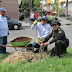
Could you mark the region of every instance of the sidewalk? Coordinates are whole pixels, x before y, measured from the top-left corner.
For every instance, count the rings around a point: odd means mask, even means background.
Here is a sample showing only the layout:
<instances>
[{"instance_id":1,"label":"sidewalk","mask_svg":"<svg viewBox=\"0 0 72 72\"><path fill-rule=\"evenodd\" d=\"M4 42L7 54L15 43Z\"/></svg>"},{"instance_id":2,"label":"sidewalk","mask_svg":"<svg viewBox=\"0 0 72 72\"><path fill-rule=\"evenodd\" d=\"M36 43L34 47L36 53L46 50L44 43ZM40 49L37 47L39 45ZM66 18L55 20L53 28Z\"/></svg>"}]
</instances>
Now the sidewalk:
<instances>
[{"instance_id":1,"label":"sidewalk","mask_svg":"<svg viewBox=\"0 0 72 72\"><path fill-rule=\"evenodd\" d=\"M68 20L67 21L65 17L56 17L61 21L59 22L63 25L71 25L72 23L72 21ZM21 20L22 26L29 27L31 26L31 20L30 22L29 18L25 18L25 19L26 20L22 21ZM55 16L47 15L47 16L55 18Z\"/></svg>"},{"instance_id":2,"label":"sidewalk","mask_svg":"<svg viewBox=\"0 0 72 72\"><path fill-rule=\"evenodd\" d=\"M29 27L30 25L31 27L29 18L25 18L25 20L19 22L21 22L23 24L21 25L26 27L27 25Z\"/></svg>"},{"instance_id":3,"label":"sidewalk","mask_svg":"<svg viewBox=\"0 0 72 72\"><path fill-rule=\"evenodd\" d=\"M68 24L66 25L71 24L72 24L72 21L68 20L67 21L65 17L56 17L57 18L59 19L61 24L64 25ZM53 16L47 15L50 17L54 17L55 18L55 16Z\"/></svg>"}]
</instances>

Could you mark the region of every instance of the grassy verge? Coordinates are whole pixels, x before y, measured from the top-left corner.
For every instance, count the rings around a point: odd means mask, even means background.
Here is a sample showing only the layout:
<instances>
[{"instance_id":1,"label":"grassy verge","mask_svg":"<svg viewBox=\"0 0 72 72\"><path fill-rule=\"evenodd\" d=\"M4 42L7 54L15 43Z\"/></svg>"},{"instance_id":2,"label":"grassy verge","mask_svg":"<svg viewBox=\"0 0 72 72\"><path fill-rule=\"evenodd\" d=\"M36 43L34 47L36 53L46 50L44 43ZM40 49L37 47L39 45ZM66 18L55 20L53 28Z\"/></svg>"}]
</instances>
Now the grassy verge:
<instances>
[{"instance_id":1,"label":"grassy verge","mask_svg":"<svg viewBox=\"0 0 72 72\"><path fill-rule=\"evenodd\" d=\"M0 63L0 72L71 72L72 70L72 48L68 48L67 52L68 50L68 53L63 55L63 57L59 59L60 58L53 57L49 58L48 55L44 60L40 62L38 61L34 63L30 63L26 61L24 61L14 64L10 64L6 63L2 64ZM4 56L6 55L0 55L0 62L8 55Z\"/></svg>"},{"instance_id":2,"label":"grassy verge","mask_svg":"<svg viewBox=\"0 0 72 72\"><path fill-rule=\"evenodd\" d=\"M7 56L11 54L0 54L0 62L1 64L2 60L6 58L7 57L9 57Z\"/></svg>"}]
</instances>

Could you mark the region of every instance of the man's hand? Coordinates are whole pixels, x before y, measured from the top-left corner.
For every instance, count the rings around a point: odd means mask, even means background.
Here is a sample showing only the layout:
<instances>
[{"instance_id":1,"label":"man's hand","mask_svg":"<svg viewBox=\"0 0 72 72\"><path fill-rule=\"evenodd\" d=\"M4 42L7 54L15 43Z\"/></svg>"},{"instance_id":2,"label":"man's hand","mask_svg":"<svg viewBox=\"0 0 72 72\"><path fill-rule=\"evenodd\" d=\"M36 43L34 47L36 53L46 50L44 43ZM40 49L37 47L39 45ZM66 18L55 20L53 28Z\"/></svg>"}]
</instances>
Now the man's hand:
<instances>
[{"instance_id":1,"label":"man's hand","mask_svg":"<svg viewBox=\"0 0 72 72\"><path fill-rule=\"evenodd\" d=\"M38 43L40 39L41 38L37 38L35 42L37 45Z\"/></svg>"},{"instance_id":2,"label":"man's hand","mask_svg":"<svg viewBox=\"0 0 72 72\"><path fill-rule=\"evenodd\" d=\"M37 20L34 21L34 26L37 25Z\"/></svg>"},{"instance_id":3,"label":"man's hand","mask_svg":"<svg viewBox=\"0 0 72 72\"><path fill-rule=\"evenodd\" d=\"M43 44L43 41L38 41L39 46L42 42Z\"/></svg>"},{"instance_id":4,"label":"man's hand","mask_svg":"<svg viewBox=\"0 0 72 72\"><path fill-rule=\"evenodd\" d=\"M45 44L44 42L42 46L44 47L50 44L49 42L45 42Z\"/></svg>"}]
</instances>

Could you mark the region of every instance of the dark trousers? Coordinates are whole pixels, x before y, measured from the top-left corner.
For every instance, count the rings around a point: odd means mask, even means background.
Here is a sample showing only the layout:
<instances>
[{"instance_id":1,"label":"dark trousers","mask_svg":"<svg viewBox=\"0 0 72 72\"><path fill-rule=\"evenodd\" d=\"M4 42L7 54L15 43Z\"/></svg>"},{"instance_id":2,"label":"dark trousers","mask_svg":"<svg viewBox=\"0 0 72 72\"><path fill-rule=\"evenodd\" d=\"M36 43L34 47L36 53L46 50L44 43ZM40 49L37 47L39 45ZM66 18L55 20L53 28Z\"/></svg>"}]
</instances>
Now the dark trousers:
<instances>
[{"instance_id":1,"label":"dark trousers","mask_svg":"<svg viewBox=\"0 0 72 72\"><path fill-rule=\"evenodd\" d=\"M2 45L6 45L7 43L7 36L3 37L0 37L0 44ZM6 51L6 47L4 47L0 46L0 53L5 53Z\"/></svg>"},{"instance_id":2,"label":"dark trousers","mask_svg":"<svg viewBox=\"0 0 72 72\"><path fill-rule=\"evenodd\" d=\"M59 40L58 39L55 43L55 47L51 50L51 56L54 55L58 55L56 56L61 57L59 56L65 52L67 47L66 48L66 44L65 41Z\"/></svg>"}]
</instances>

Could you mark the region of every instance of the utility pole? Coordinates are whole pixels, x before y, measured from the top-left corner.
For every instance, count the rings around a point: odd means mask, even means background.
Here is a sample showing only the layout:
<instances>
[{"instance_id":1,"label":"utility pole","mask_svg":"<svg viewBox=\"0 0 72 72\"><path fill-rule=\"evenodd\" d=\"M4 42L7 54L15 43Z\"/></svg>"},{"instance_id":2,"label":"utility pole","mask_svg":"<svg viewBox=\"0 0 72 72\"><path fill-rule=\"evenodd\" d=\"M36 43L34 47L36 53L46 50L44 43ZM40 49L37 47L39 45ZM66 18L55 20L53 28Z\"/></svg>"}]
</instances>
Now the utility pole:
<instances>
[{"instance_id":1,"label":"utility pole","mask_svg":"<svg viewBox=\"0 0 72 72\"><path fill-rule=\"evenodd\" d=\"M30 0L30 15L32 11L32 0Z\"/></svg>"},{"instance_id":2,"label":"utility pole","mask_svg":"<svg viewBox=\"0 0 72 72\"><path fill-rule=\"evenodd\" d=\"M68 0L66 0L66 19L68 19Z\"/></svg>"}]
</instances>

